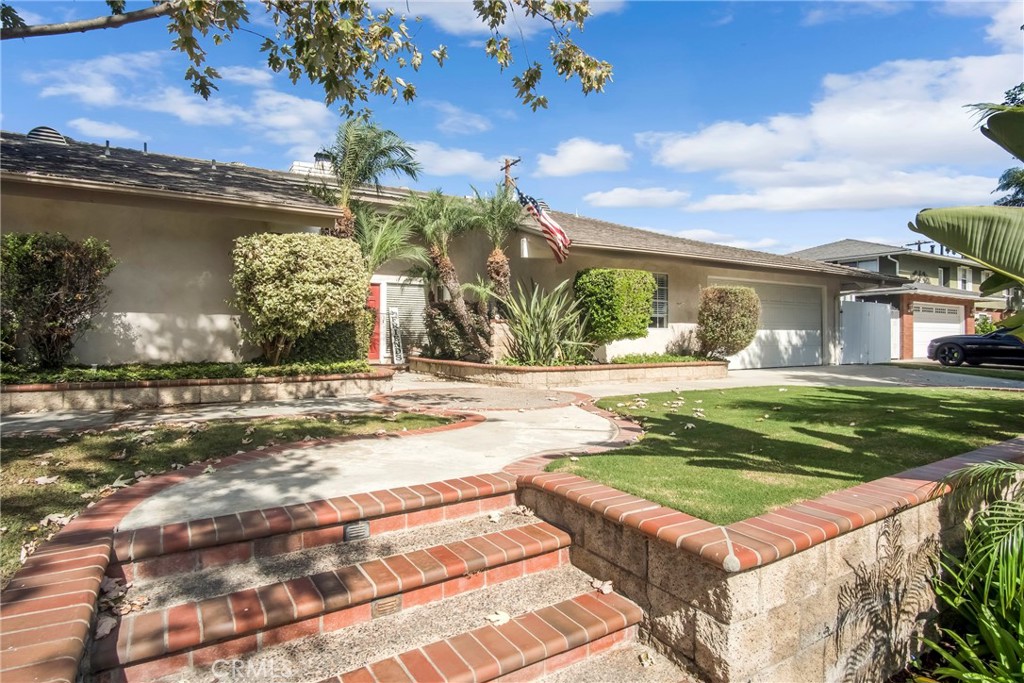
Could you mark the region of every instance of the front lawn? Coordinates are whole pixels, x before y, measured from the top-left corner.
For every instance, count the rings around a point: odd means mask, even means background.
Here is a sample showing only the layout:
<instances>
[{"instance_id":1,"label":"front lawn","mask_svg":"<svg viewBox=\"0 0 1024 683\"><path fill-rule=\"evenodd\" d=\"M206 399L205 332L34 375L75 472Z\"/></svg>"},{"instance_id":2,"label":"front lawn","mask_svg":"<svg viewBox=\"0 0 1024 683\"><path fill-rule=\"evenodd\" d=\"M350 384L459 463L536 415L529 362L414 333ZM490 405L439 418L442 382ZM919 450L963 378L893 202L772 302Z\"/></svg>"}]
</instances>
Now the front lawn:
<instances>
[{"instance_id":1,"label":"front lawn","mask_svg":"<svg viewBox=\"0 0 1024 683\"><path fill-rule=\"evenodd\" d=\"M212 458L226 457L240 450L253 450L264 446L348 435L420 429L450 422L445 419L426 415L401 413L393 415L380 414L236 421L213 421L206 423L169 424L148 428L50 436L3 437L3 467L0 471L0 496L3 502L0 517L0 577L4 586L20 565L19 555L26 544L34 544L57 532L68 516L135 480L137 473L154 474Z\"/></svg>"},{"instance_id":2,"label":"front lawn","mask_svg":"<svg viewBox=\"0 0 1024 683\"><path fill-rule=\"evenodd\" d=\"M1019 369L1009 368L995 368L980 366L976 367L967 365L961 366L943 366L936 362L904 363L892 363L895 367L901 367L922 370L979 376L1013 380L1024 382L1024 366Z\"/></svg>"},{"instance_id":3,"label":"front lawn","mask_svg":"<svg viewBox=\"0 0 1024 683\"><path fill-rule=\"evenodd\" d=\"M613 453L556 461L548 469L570 472L719 524L728 524L778 508L1024 434L1024 394L976 390L900 388L866 388L760 387L610 398L599 401L597 405L641 421L647 433L640 442Z\"/></svg>"}]
</instances>

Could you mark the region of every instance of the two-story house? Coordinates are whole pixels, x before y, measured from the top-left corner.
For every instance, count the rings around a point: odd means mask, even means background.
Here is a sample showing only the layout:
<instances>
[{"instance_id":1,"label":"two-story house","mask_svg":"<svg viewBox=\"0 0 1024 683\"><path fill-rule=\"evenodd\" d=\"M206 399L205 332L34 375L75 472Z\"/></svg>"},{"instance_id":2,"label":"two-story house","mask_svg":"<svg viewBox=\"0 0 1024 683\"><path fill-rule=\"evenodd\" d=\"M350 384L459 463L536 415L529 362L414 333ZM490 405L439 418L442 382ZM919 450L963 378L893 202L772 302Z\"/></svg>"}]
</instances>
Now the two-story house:
<instances>
[{"instance_id":1,"label":"two-story house","mask_svg":"<svg viewBox=\"0 0 1024 683\"><path fill-rule=\"evenodd\" d=\"M858 240L846 239L792 253L791 256L850 266L882 274L897 275L912 281L903 285L862 290L850 296L856 300L886 303L892 307L892 357L896 359L925 358L928 343L934 338L954 334L974 334L975 314L985 314L998 321L1007 305L1004 296L984 297L979 294L979 284L992 273L978 263L960 256L942 245L924 242L916 243L914 249Z\"/></svg>"}]
</instances>

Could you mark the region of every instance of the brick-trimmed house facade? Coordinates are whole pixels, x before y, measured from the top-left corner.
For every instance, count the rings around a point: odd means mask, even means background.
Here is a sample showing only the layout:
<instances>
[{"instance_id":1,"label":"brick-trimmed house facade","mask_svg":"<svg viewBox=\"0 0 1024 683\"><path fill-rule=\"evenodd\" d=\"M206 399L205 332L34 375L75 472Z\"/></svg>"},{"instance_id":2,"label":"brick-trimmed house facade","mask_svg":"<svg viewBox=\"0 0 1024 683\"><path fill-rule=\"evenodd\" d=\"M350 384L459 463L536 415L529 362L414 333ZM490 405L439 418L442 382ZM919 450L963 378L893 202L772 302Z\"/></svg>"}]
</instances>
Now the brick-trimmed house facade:
<instances>
[{"instance_id":1,"label":"brick-trimmed house facade","mask_svg":"<svg viewBox=\"0 0 1024 683\"><path fill-rule=\"evenodd\" d=\"M991 274L978 263L960 256L940 245L919 245L914 249L857 240L847 239L795 252L790 255L904 277L908 282L897 287L885 286L847 293L848 297L856 300L888 304L892 310L892 358L907 359L924 357L927 344L931 339L952 334L974 334L977 315L985 314L995 321L1000 320L1008 302L1004 296L985 297L980 294L980 283Z\"/></svg>"}]
</instances>

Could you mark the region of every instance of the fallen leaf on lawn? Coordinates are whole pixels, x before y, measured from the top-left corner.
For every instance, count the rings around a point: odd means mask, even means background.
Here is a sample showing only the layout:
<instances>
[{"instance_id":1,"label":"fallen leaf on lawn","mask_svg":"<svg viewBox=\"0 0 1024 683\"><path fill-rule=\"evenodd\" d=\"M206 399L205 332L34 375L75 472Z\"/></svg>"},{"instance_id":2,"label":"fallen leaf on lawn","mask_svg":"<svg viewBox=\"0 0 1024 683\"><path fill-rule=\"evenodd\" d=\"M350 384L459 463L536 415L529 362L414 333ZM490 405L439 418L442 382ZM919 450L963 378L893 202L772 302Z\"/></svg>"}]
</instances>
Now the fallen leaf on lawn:
<instances>
[{"instance_id":1,"label":"fallen leaf on lawn","mask_svg":"<svg viewBox=\"0 0 1024 683\"><path fill-rule=\"evenodd\" d=\"M172 470L180 470L185 468L185 465L178 463L172 463L170 467L171 467Z\"/></svg>"},{"instance_id":2,"label":"fallen leaf on lawn","mask_svg":"<svg viewBox=\"0 0 1024 683\"><path fill-rule=\"evenodd\" d=\"M305 435L302 440L304 442L308 442L313 440L313 437L309 435Z\"/></svg>"},{"instance_id":3,"label":"fallen leaf on lawn","mask_svg":"<svg viewBox=\"0 0 1024 683\"><path fill-rule=\"evenodd\" d=\"M38 531L40 526L36 525L32 525L27 528L27 531L32 532Z\"/></svg>"},{"instance_id":4,"label":"fallen leaf on lawn","mask_svg":"<svg viewBox=\"0 0 1024 683\"><path fill-rule=\"evenodd\" d=\"M241 442L243 445L247 445L252 443L253 441L253 439L249 438L247 439L242 439Z\"/></svg>"},{"instance_id":5,"label":"fallen leaf on lawn","mask_svg":"<svg viewBox=\"0 0 1024 683\"><path fill-rule=\"evenodd\" d=\"M262 445L255 448L257 449L254 450L261 451L266 450L267 446Z\"/></svg>"},{"instance_id":6,"label":"fallen leaf on lawn","mask_svg":"<svg viewBox=\"0 0 1024 683\"><path fill-rule=\"evenodd\" d=\"M510 621L510 615L503 611L498 611L486 616L485 619L495 626L499 626Z\"/></svg>"},{"instance_id":7,"label":"fallen leaf on lawn","mask_svg":"<svg viewBox=\"0 0 1024 683\"><path fill-rule=\"evenodd\" d=\"M127 456L127 450L123 449L119 454L115 454L109 457L109 460L114 461L119 461L124 460Z\"/></svg>"},{"instance_id":8,"label":"fallen leaf on lawn","mask_svg":"<svg viewBox=\"0 0 1024 683\"><path fill-rule=\"evenodd\" d=\"M135 478L139 479L143 478L147 476L147 473L143 470L137 470L133 473Z\"/></svg>"},{"instance_id":9,"label":"fallen leaf on lawn","mask_svg":"<svg viewBox=\"0 0 1024 683\"><path fill-rule=\"evenodd\" d=\"M669 436L676 436L676 431L675 433L674 431L669 433Z\"/></svg>"},{"instance_id":10,"label":"fallen leaf on lawn","mask_svg":"<svg viewBox=\"0 0 1024 683\"><path fill-rule=\"evenodd\" d=\"M696 425L692 423L687 423L684 425L684 429L688 429L687 430L696 428Z\"/></svg>"},{"instance_id":11,"label":"fallen leaf on lawn","mask_svg":"<svg viewBox=\"0 0 1024 683\"><path fill-rule=\"evenodd\" d=\"M208 465L202 472L204 474L208 474L213 473L216 471L214 467L212 465Z\"/></svg>"},{"instance_id":12,"label":"fallen leaf on lawn","mask_svg":"<svg viewBox=\"0 0 1024 683\"><path fill-rule=\"evenodd\" d=\"M49 514L39 521L39 526L46 526L52 524L60 526L65 526L76 516L75 513L68 514L54 513Z\"/></svg>"},{"instance_id":13,"label":"fallen leaf on lawn","mask_svg":"<svg viewBox=\"0 0 1024 683\"><path fill-rule=\"evenodd\" d=\"M786 392L789 390L786 388L779 388L778 392Z\"/></svg>"},{"instance_id":14,"label":"fallen leaf on lawn","mask_svg":"<svg viewBox=\"0 0 1024 683\"><path fill-rule=\"evenodd\" d=\"M38 477L33 481L38 485L46 485L55 483L59 479L59 475L47 477L48 476Z\"/></svg>"},{"instance_id":15,"label":"fallen leaf on lawn","mask_svg":"<svg viewBox=\"0 0 1024 683\"><path fill-rule=\"evenodd\" d=\"M112 616L104 615L98 619L95 630L95 639L98 640L103 638L110 634L113 629L117 626L118 620Z\"/></svg>"},{"instance_id":16,"label":"fallen leaf on lawn","mask_svg":"<svg viewBox=\"0 0 1024 683\"><path fill-rule=\"evenodd\" d=\"M83 492L80 497L87 500L92 498L95 497L95 493L91 492Z\"/></svg>"},{"instance_id":17,"label":"fallen leaf on lawn","mask_svg":"<svg viewBox=\"0 0 1024 683\"><path fill-rule=\"evenodd\" d=\"M851 422L850 421L849 426L853 427L856 426L856 422Z\"/></svg>"},{"instance_id":18,"label":"fallen leaf on lawn","mask_svg":"<svg viewBox=\"0 0 1024 683\"><path fill-rule=\"evenodd\" d=\"M59 438L55 440L58 443L66 443L68 442L68 438Z\"/></svg>"},{"instance_id":19,"label":"fallen leaf on lawn","mask_svg":"<svg viewBox=\"0 0 1024 683\"><path fill-rule=\"evenodd\" d=\"M770 419L770 414L764 414L763 417L763 419Z\"/></svg>"},{"instance_id":20,"label":"fallen leaf on lawn","mask_svg":"<svg viewBox=\"0 0 1024 683\"><path fill-rule=\"evenodd\" d=\"M577 456L570 456L569 460L572 462L577 462L581 459Z\"/></svg>"},{"instance_id":21,"label":"fallen leaf on lawn","mask_svg":"<svg viewBox=\"0 0 1024 683\"><path fill-rule=\"evenodd\" d=\"M386 431L382 429L380 429L375 432L375 436L381 437L386 435Z\"/></svg>"},{"instance_id":22,"label":"fallen leaf on lawn","mask_svg":"<svg viewBox=\"0 0 1024 683\"><path fill-rule=\"evenodd\" d=\"M244 434L249 435L253 434L255 430L255 426L250 426L246 428Z\"/></svg>"},{"instance_id":23,"label":"fallen leaf on lawn","mask_svg":"<svg viewBox=\"0 0 1024 683\"><path fill-rule=\"evenodd\" d=\"M128 487L134 478L129 478L125 479L123 475L119 475L117 479L111 484L109 486L114 489L123 488Z\"/></svg>"}]
</instances>

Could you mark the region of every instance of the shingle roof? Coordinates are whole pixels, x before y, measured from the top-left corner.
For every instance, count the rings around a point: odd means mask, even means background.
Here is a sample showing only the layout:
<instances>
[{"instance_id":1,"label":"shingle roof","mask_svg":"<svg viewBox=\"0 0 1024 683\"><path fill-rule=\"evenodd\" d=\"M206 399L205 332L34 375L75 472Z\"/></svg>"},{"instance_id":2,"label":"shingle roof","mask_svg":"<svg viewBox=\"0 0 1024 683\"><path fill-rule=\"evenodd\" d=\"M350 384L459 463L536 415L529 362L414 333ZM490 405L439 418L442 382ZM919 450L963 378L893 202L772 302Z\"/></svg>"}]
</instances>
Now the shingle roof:
<instances>
[{"instance_id":1,"label":"shingle roof","mask_svg":"<svg viewBox=\"0 0 1024 683\"><path fill-rule=\"evenodd\" d=\"M809 248L791 253L790 256L814 260L838 260L861 257L873 257L888 254L910 252L910 250L903 247L852 239L844 239L838 241Z\"/></svg>"},{"instance_id":2,"label":"shingle roof","mask_svg":"<svg viewBox=\"0 0 1024 683\"><path fill-rule=\"evenodd\" d=\"M253 204L307 210L319 214L333 214L337 210L308 193L302 178L270 170L234 164L144 152L140 150L111 147L107 156L105 146L69 140L67 146L29 139L26 135L3 131L0 135L0 169L3 173L111 185L142 190L152 190L208 199L241 201Z\"/></svg>"},{"instance_id":3,"label":"shingle roof","mask_svg":"<svg viewBox=\"0 0 1024 683\"><path fill-rule=\"evenodd\" d=\"M903 279L862 270L807 259L721 245L693 240L556 211L551 214L565 230L576 246L631 250L688 257L703 260L758 266L777 269L841 275L860 280L899 282Z\"/></svg>"},{"instance_id":4,"label":"shingle roof","mask_svg":"<svg viewBox=\"0 0 1024 683\"><path fill-rule=\"evenodd\" d=\"M997 302L1005 301L1005 297L995 296L984 296L977 291L957 289L924 283L912 282L896 287L885 287L858 291L857 295L912 293L918 293L955 299Z\"/></svg>"}]
</instances>

